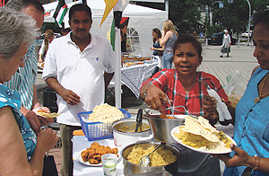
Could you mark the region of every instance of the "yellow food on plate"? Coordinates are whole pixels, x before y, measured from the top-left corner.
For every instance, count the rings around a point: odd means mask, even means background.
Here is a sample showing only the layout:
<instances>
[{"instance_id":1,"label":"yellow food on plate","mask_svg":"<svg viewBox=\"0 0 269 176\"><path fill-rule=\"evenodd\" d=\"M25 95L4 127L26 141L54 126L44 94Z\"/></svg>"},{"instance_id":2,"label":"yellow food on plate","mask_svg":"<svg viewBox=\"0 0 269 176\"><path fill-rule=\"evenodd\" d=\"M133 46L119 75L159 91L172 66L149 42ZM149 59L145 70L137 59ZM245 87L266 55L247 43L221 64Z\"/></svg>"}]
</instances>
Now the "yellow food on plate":
<instances>
[{"instance_id":1,"label":"yellow food on plate","mask_svg":"<svg viewBox=\"0 0 269 176\"><path fill-rule=\"evenodd\" d=\"M185 145L198 149L205 150L203 151L217 152L215 153L221 152L230 151L230 145L232 144L232 140L227 137L222 131L219 131L212 126L210 125L208 120L200 116L198 119L189 116L185 118L185 124L181 126L179 126L179 132L175 132L174 135L177 138Z\"/></svg>"},{"instance_id":2,"label":"yellow food on plate","mask_svg":"<svg viewBox=\"0 0 269 176\"><path fill-rule=\"evenodd\" d=\"M38 115L42 117L49 118L55 118L60 115L58 113L54 113L48 112L48 111L41 108L37 110L36 113Z\"/></svg>"}]
</instances>

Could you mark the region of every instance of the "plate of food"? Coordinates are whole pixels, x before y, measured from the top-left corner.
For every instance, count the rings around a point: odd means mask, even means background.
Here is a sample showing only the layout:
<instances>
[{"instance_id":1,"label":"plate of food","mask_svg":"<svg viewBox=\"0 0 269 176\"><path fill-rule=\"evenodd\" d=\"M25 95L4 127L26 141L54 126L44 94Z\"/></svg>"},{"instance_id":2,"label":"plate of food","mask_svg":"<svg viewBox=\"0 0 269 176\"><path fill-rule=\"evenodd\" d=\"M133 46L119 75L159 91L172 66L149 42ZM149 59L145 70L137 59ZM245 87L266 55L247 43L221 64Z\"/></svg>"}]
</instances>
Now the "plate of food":
<instances>
[{"instance_id":1,"label":"plate of food","mask_svg":"<svg viewBox=\"0 0 269 176\"><path fill-rule=\"evenodd\" d=\"M212 126L210 125L208 120L202 117L195 118L188 116L189 117L185 117L185 120L184 125L181 125L176 127L171 130L171 135L175 141L176 141L180 144L192 150L203 153L214 154L226 154L232 152L231 147L230 149L231 144L235 144L236 146L236 142L229 136L223 132L216 129Z\"/></svg>"},{"instance_id":2,"label":"plate of food","mask_svg":"<svg viewBox=\"0 0 269 176\"><path fill-rule=\"evenodd\" d=\"M38 68L43 69L44 68L44 64L46 63L42 62L40 63L39 61L38 64Z\"/></svg>"},{"instance_id":3,"label":"plate of food","mask_svg":"<svg viewBox=\"0 0 269 176\"><path fill-rule=\"evenodd\" d=\"M51 113L49 109L46 107L39 107L32 110L37 114L37 115L45 118L49 118L52 119L57 117L58 116L60 115L57 113Z\"/></svg>"},{"instance_id":4,"label":"plate of food","mask_svg":"<svg viewBox=\"0 0 269 176\"><path fill-rule=\"evenodd\" d=\"M118 149L116 148L112 148L108 146L102 145L97 142L93 142L90 147L82 150L79 153L78 161L84 165L95 167L99 167L102 166L101 160L101 156L105 154L115 154L119 157L118 153ZM120 161L120 157L119 159L118 163Z\"/></svg>"}]
</instances>

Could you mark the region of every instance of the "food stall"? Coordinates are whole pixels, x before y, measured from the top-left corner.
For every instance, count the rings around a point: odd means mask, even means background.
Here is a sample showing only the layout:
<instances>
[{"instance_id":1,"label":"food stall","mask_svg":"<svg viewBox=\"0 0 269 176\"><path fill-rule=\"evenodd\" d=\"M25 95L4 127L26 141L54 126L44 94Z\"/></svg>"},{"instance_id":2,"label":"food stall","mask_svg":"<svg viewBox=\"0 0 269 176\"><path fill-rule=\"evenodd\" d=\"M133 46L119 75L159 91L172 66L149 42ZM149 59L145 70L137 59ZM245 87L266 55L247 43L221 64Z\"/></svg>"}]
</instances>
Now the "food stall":
<instances>
[{"instance_id":1,"label":"food stall","mask_svg":"<svg viewBox=\"0 0 269 176\"><path fill-rule=\"evenodd\" d=\"M152 134L139 139L127 142L123 145L117 144L116 140L128 141L122 135L119 139L115 134L114 138L110 138L90 141L80 133L73 137L73 154L74 164L73 171L75 176L98 175L103 175L104 169L101 164L91 164L90 160L84 161L82 151L89 150L94 144L102 147L116 148L118 158L116 168L117 176L148 176L152 175L169 176L178 173L190 173L199 171L199 169L211 154L226 154L231 152L230 145L231 143L235 143L232 138L223 132L219 131L209 124L208 120L207 120L202 117L194 117L186 115L176 115L163 117L158 114L153 114L147 113L143 116L143 120L148 120ZM134 134L138 134L144 130L142 128L140 132L131 131L131 134L128 130L125 134L125 137L129 137ZM150 155L150 161L146 165L141 158L148 154ZM135 116L128 119L120 119L119 121L126 122L129 120L136 122ZM117 123L113 122L112 127L113 134L114 132ZM134 129L133 126L128 126L128 128ZM118 132L122 130L124 131L122 127Z\"/></svg>"}]
</instances>

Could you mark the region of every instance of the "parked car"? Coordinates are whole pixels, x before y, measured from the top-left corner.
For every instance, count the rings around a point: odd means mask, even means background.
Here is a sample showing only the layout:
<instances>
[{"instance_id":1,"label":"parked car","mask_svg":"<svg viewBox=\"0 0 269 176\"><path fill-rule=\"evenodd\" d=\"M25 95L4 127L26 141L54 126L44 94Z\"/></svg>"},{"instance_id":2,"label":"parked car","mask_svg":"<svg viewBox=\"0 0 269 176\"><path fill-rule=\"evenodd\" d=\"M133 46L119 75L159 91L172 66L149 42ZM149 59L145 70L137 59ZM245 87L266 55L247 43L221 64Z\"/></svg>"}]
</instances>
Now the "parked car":
<instances>
[{"instance_id":1,"label":"parked car","mask_svg":"<svg viewBox=\"0 0 269 176\"><path fill-rule=\"evenodd\" d=\"M224 32L217 32L219 33L214 33L209 37L208 38L208 44L211 45L222 45L222 43ZM237 40L235 38L231 37L232 46L233 45L235 45Z\"/></svg>"},{"instance_id":2,"label":"parked car","mask_svg":"<svg viewBox=\"0 0 269 176\"><path fill-rule=\"evenodd\" d=\"M252 36L252 30L250 30L250 33L246 32L242 33L241 36L241 37L246 38L247 38Z\"/></svg>"}]
</instances>

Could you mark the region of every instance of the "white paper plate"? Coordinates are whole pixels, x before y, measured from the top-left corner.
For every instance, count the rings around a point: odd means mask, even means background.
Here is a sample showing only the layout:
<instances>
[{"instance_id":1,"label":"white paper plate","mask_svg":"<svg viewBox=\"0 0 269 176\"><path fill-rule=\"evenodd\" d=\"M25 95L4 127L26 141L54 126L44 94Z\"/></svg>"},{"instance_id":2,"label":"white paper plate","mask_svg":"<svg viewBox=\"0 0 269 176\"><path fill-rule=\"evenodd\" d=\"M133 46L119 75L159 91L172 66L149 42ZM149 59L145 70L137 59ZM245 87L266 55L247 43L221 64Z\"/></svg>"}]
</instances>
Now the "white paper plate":
<instances>
[{"instance_id":1,"label":"white paper plate","mask_svg":"<svg viewBox=\"0 0 269 176\"><path fill-rule=\"evenodd\" d=\"M82 164L87 166L96 167L101 167L102 165L102 163L96 164L92 164L88 162L84 162L81 156L81 153L85 150L87 149L84 149L80 151L78 155L80 156L77 156L77 160ZM121 161L121 157L118 157L118 159L117 163L119 163Z\"/></svg>"},{"instance_id":2,"label":"white paper plate","mask_svg":"<svg viewBox=\"0 0 269 176\"><path fill-rule=\"evenodd\" d=\"M226 154L231 152L233 151L229 148L225 148L225 150L220 151L213 149L195 148L187 145L183 143L182 142L182 141L175 136L174 133L178 133L179 131L179 126L175 127L171 130L171 135L175 141L179 143L181 145L192 150L203 153L212 154ZM233 143L236 145L236 142L229 136L225 134L232 142Z\"/></svg>"},{"instance_id":3,"label":"white paper plate","mask_svg":"<svg viewBox=\"0 0 269 176\"><path fill-rule=\"evenodd\" d=\"M81 153L86 149L82 150L79 152L78 161L82 164L88 166L97 167L101 167L102 165L102 163L96 164L92 164L88 162L84 162L81 156Z\"/></svg>"},{"instance_id":4,"label":"white paper plate","mask_svg":"<svg viewBox=\"0 0 269 176\"><path fill-rule=\"evenodd\" d=\"M38 68L42 69L42 71L44 67L44 63L40 63L38 62L37 66L38 64ZM42 68L42 66L43 66L43 67Z\"/></svg>"},{"instance_id":5,"label":"white paper plate","mask_svg":"<svg viewBox=\"0 0 269 176\"><path fill-rule=\"evenodd\" d=\"M59 114L55 114L58 115L54 117L49 117L40 115L38 111L40 109L45 107L39 107L34 109L33 108L33 112L34 112L39 116L44 118L53 119L57 117Z\"/></svg>"}]
</instances>

